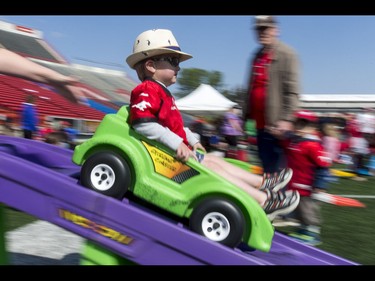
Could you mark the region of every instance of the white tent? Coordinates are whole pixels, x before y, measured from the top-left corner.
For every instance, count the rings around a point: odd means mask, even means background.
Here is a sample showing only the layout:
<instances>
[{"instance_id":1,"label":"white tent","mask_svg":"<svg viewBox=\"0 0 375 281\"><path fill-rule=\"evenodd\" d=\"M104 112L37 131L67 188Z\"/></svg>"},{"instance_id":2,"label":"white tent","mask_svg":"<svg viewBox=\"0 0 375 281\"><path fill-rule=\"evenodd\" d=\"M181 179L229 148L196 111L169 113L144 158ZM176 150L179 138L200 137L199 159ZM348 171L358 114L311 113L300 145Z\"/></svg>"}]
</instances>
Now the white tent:
<instances>
[{"instance_id":1,"label":"white tent","mask_svg":"<svg viewBox=\"0 0 375 281\"><path fill-rule=\"evenodd\" d=\"M233 102L224 96L219 92L211 86L206 84L202 84L192 92L186 96L175 101L179 110L183 112L194 114L200 112L214 112L219 113L227 110L238 103Z\"/></svg>"}]
</instances>

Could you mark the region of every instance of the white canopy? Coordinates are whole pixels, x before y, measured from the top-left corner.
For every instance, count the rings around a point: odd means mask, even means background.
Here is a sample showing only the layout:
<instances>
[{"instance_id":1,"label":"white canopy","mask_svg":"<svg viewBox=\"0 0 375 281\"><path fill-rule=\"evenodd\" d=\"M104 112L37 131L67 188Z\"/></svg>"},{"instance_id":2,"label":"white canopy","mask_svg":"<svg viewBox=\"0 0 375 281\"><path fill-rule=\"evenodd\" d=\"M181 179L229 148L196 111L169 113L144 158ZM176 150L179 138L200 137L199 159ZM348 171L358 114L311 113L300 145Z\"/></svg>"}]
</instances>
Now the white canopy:
<instances>
[{"instance_id":1,"label":"white canopy","mask_svg":"<svg viewBox=\"0 0 375 281\"><path fill-rule=\"evenodd\" d=\"M208 111L213 112L222 112L227 110L238 103L233 102L224 96L219 92L211 86L206 84L202 84L192 92L186 96L175 101L179 110L183 112L191 113L206 112Z\"/></svg>"}]
</instances>

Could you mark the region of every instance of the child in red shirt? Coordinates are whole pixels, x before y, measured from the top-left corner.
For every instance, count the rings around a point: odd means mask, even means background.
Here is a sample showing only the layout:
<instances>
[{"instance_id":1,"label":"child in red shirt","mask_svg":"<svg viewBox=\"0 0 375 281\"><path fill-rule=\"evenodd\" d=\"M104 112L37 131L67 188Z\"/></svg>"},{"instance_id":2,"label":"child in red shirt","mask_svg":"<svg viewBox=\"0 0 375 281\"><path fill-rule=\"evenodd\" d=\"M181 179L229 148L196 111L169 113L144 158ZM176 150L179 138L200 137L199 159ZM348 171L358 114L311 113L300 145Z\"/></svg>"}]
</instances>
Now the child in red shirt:
<instances>
[{"instance_id":1,"label":"child in red shirt","mask_svg":"<svg viewBox=\"0 0 375 281\"><path fill-rule=\"evenodd\" d=\"M299 194L295 191L285 191L280 190L290 179L292 171L287 169L272 177L264 177L248 172L212 154L197 155L197 150L206 151L199 141L189 129L184 126L182 116L175 103L174 98L167 87L175 83L180 69L179 63L193 57L189 54L182 52L171 31L163 29L156 29L143 32L136 39L133 49L133 53L127 57L126 61L130 67L136 70L138 77L142 82L132 90L130 104L130 124L136 131L150 139L154 139L167 146L176 152L175 158L185 163L191 156L206 167L216 172L226 179L244 190L258 202L271 220L278 214L286 214L292 211L297 207L299 200Z\"/></svg>"},{"instance_id":2,"label":"child in red shirt","mask_svg":"<svg viewBox=\"0 0 375 281\"><path fill-rule=\"evenodd\" d=\"M327 188L328 170L332 164L332 160L323 147L318 126L318 119L314 112L303 110L296 113L295 129L294 134L288 139L283 141L286 148L287 164L289 168L293 169L293 175L287 187L288 190L298 191L301 197L299 206L290 215L295 218L300 222L300 226L297 232L290 235L301 241L311 245L316 245L321 243L320 235L321 219L320 210L321 206L319 201L314 198L313 194Z\"/></svg>"}]
</instances>

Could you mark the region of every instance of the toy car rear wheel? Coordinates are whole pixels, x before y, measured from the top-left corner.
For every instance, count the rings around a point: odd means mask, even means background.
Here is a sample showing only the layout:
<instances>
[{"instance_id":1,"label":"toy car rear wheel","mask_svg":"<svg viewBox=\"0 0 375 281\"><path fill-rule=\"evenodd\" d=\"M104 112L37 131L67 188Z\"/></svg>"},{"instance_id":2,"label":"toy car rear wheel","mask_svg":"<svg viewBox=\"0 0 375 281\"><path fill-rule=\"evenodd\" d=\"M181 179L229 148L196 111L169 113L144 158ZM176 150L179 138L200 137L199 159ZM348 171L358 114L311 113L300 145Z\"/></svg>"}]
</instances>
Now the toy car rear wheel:
<instances>
[{"instance_id":1,"label":"toy car rear wheel","mask_svg":"<svg viewBox=\"0 0 375 281\"><path fill-rule=\"evenodd\" d=\"M240 209L234 204L227 199L219 198L210 198L204 200L194 209L189 221L190 229L195 232L213 241L215 241L230 247L235 247L239 245L244 234L245 226L245 219Z\"/></svg>"},{"instance_id":2,"label":"toy car rear wheel","mask_svg":"<svg viewBox=\"0 0 375 281\"><path fill-rule=\"evenodd\" d=\"M129 188L131 181L131 172L128 163L119 155L111 151L103 151L91 155L84 163L81 170L81 183L82 185L99 193L118 199L122 199Z\"/></svg>"}]
</instances>

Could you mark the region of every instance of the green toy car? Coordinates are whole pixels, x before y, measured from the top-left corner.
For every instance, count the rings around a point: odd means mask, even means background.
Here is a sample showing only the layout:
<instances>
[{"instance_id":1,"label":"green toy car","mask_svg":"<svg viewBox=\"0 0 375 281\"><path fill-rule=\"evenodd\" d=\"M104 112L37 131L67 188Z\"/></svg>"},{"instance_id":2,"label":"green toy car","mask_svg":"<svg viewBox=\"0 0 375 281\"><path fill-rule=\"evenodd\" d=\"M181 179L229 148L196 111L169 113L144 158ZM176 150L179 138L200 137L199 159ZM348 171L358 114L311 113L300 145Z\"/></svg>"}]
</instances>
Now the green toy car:
<instances>
[{"instance_id":1,"label":"green toy car","mask_svg":"<svg viewBox=\"0 0 375 281\"><path fill-rule=\"evenodd\" d=\"M257 202L244 191L217 174L209 170L193 159L183 163L175 159L173 151L160 143L150 140L134 131L128 124L129 106L124 106L115 114L107 114L98 127L92 138L75 147L73 158L73 162L81 166L80 181L82 185L99 193L121 200L129 194L178 218L194 232L204 236L209 239L230 247L236 247L243 242L252 248L266 252L270 250L274 233L274 228L264 212ZM231 163L237 164L244 169L251 169L247 163L230 159Z\"/></svg>"}]
</instances>

